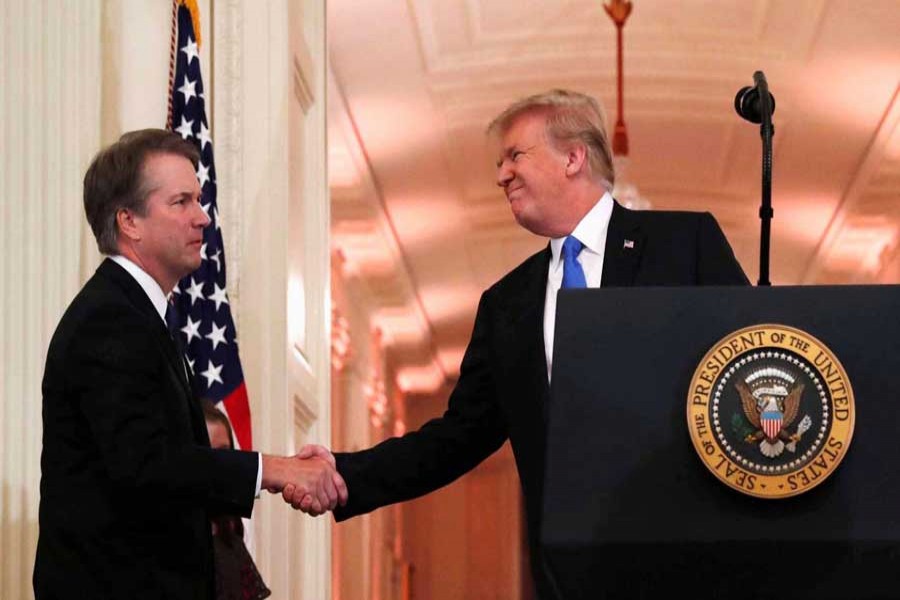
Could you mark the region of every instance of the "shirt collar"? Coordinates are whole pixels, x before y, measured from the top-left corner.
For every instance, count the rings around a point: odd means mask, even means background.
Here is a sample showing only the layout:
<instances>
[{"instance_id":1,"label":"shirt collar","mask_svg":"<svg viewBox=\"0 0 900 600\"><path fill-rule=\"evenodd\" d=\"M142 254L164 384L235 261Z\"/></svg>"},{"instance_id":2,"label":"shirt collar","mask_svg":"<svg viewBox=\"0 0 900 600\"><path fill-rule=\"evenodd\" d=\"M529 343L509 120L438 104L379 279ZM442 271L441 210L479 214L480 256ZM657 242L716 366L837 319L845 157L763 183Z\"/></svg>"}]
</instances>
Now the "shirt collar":
<instances>
[{"instance_id":1,"label":"shirt collar","mask_svg":"<svg viewBox=\"0 0 900 600\"><path fill-rule=\"evenodd\" d=\"M147 295L163 322L165 324L165 315L167 304L166 296L159 284L145 271L135 263L129 259L121 255L113 255L108 257L123 268L132 276Z\"/></svg>"},{"instance_id":2,"label":"shirt collar","mask_svg":"<svg viewBox=\"0 0 900 600\"><path fill-rule=\"evenodd\" d=\"M597 254L604 254L608 228L613 208L613 197L606 191L576 226L570 235L574 236L584 245L585 249ZM554 238L550 240L551 252L551 269L559 268L561 249L567 236L558 238Z\"/></svg>"}]
</instances>

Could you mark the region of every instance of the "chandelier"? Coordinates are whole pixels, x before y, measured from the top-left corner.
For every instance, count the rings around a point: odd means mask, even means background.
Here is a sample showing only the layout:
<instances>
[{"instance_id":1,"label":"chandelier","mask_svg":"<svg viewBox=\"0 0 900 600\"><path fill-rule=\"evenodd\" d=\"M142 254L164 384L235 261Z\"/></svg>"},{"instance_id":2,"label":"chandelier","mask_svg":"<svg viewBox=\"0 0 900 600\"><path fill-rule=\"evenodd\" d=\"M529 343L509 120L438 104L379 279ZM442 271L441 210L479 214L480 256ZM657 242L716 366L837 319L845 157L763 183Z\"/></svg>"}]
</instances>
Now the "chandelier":
<instances>
[{"instance_id":1,"label":"chandelier","mask_svg":"<svg viewBox=\"0 0 900 600\"><path fill-rule=\"evenodd\" d=\"M641 195L635 184L631 182L628 176L629 152L629 145L626 125L624 120L623 75L623 28L633 8L631 0L608 0L604 5L604 9L615 25L617 32L617 115L612 144L614 169L616 174L616 182L611 194L625 207L636 210L650 209L651 205L649 201Z\"/></svg>"}]
</instances>

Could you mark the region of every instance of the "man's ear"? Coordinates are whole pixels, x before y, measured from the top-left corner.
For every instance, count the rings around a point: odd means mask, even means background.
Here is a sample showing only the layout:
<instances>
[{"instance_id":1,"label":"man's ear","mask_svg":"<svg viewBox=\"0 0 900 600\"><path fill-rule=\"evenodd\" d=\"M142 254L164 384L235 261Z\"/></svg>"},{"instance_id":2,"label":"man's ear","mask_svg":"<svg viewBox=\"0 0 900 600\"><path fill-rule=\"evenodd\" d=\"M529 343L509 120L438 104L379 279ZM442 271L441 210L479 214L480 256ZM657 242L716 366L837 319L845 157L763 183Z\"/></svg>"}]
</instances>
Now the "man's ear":
<instances>
[{"instance_id":1,"label":"man's ear","mask_svg":"<svg viewBox=\"0 0 900 600\"><path fill-rule=\"evenodd\" d=\"M566 151L566 176L574 176L583 171L587 165L588 155L586 146L581 143L571 143Z\"/></svg>"},{"instance_id":2,"label":"man's ear","mask_svg":"<svg viewBox=\"0 0 900 600\"><path fill-rule=\"evenodd\" d=\"M116 221L120 235L121 235L132 241L140 241L141 237L140 231L133 212L124 208L119 208L116 213Z\"/></svg>"}]
</instances>

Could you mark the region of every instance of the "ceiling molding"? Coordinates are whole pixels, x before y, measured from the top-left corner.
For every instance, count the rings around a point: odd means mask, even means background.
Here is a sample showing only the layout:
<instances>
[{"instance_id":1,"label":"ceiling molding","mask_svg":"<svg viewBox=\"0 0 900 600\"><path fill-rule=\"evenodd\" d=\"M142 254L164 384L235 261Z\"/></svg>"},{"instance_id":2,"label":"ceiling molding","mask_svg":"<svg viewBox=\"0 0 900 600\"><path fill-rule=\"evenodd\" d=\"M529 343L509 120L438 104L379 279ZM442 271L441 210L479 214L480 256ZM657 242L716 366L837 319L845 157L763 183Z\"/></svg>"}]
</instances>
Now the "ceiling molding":
<instances>
[{"instance_id":1,"label":"ceiling molding","mask_svg":"<svg viewBox=\"0 0 900 600\"><path fill-rule=\"evenodd\" d=\"M815 284L828 268L829 257L839 245L842 236L846 234L846 228L848 221L853 215L861 198L877 173L895 136L900 135L898 127L900 120L900 84L898 84L893 96L859 165L854 171L854 176L842 197L812 257L802 275L801 282L805 284Z\"/></svg>"},{"instance_id":2,"label":"ceiling molding","mask_svg":"<svg viewBox=\"0 0 900 600\"><path fill-rule=\"evenodd\" d=\"M489 16L483 7L494 5L478 0L450 3L427 0L409 0L415 35L427 76L444 77L456 73L469 78L474 70L513 69L551 63L561 63L573 68L572 56L580 56L586 62L612 63L615 59L614 28L605 15L600 2L592 1L550 3L529 15L510 13L505 4L497 15ZM783 4L769 0L758 0L739 6L729 3L707 5L704 19L678 3L653 7L658 14L651 20L633 20L627 31L628 38L639 38L643 43L629 47L629 60L678 65L678 56L687 54L713 64L725 57L747 56L757 63L795 62L808 57L819 35L827 2L823 0L795 0L793 10L786 11ZM770 33L790 26L791 36L774 36ZM794 18L802 12L804 20Z\"/></svg>"},{"instance_id":3,"label":"ceiling molding","mask_svg":"<svg viewBox=\"0 0 900 600\"><path fill-rule=\"evenodd\" d=\"M385 208L382 194L337 78L329 65L328 72L329 126L329 163L334 155L341 169L332 191L332 250L344 258L338 275L359 281L367 292L371 310L372 327L380 327L385 335L385 349L390 352L393 346L415 346L417 353L414 366L419 373L429 370L439 372L444 380L448 378L437 358L432 328L423 307L389 215ZM404 379L405 392L416 391L412 384L418 381L426 381L425 392L433 389L431 378L417 376ZM384 318L385 310L396 313L398 306L403 316L402 320Z\"/></svg>"},{"instance_id":4,"label":"ceiling molding","mask_svg":"<svg viewBox=\"0 0 900 600\"><path fill-rule=\"evenodd\" d=\"M495 182L495 152L484 133L488 121L516 99L554 87L581 90L600 99L613 117L616 104L615 31L598 0L528 3L511 0L367 0L333 0L329 5L329 56L342 88L338 121L329 143L349 137L355 150L333 147L330 157L334 231L355 266L350 275L373 300L387 328L395 328L394 348L404 365L436 359L451 374L470 333L479 293L547 242L520 229ZM625 33L625 112L632 152L625 176L656 209L710 211L715 215L748 275L753 278L759 254L760 156L759 127L742 121L733 111L734 92L752 82L752 72L763 69L777 99L773 201L771 279L777 284L832 281L900 277L897 233L900 223L900 145L886 140L898 101L896 97L900 61L896 41L900 13L885 2L836 2L828 0L736 0L717 2L690 0L683 2L637 2ZM427 381L430 367L410 372Z\"/></svg>"}]
</instances>

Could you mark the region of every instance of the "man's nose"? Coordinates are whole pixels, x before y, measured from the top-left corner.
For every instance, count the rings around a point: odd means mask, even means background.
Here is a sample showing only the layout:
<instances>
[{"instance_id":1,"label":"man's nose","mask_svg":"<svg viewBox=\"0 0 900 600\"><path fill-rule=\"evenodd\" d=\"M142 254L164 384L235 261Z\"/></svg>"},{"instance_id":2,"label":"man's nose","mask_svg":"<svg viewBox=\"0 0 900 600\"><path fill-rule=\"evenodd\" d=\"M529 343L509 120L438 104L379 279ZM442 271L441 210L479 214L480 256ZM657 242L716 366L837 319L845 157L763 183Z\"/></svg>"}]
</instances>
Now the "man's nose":
<instances>
[{"instance_id":1,"label":"man's nose","mask_svg":"<svg viewBox=\"0 0 900 600\"><path fill-rule=\"evenodd\" d=\"M509 168L505 161L497 168L497 173L496 182L498 186L504 188L511 182L514 177L513 173L511 168Z\"/></svg>"},{"instance_id":2,"label":"man's nose","mask_svg":"<svg viewBox=\"0 0 900 600\"><path fill-rule=\"evenodd\" d=\"M211 222L211 217L207 213L202 207L201 202L197 201L195 204L196 218L195 222L198 227L203 228L207 227Z\"/></svg>"}]
</instances>

